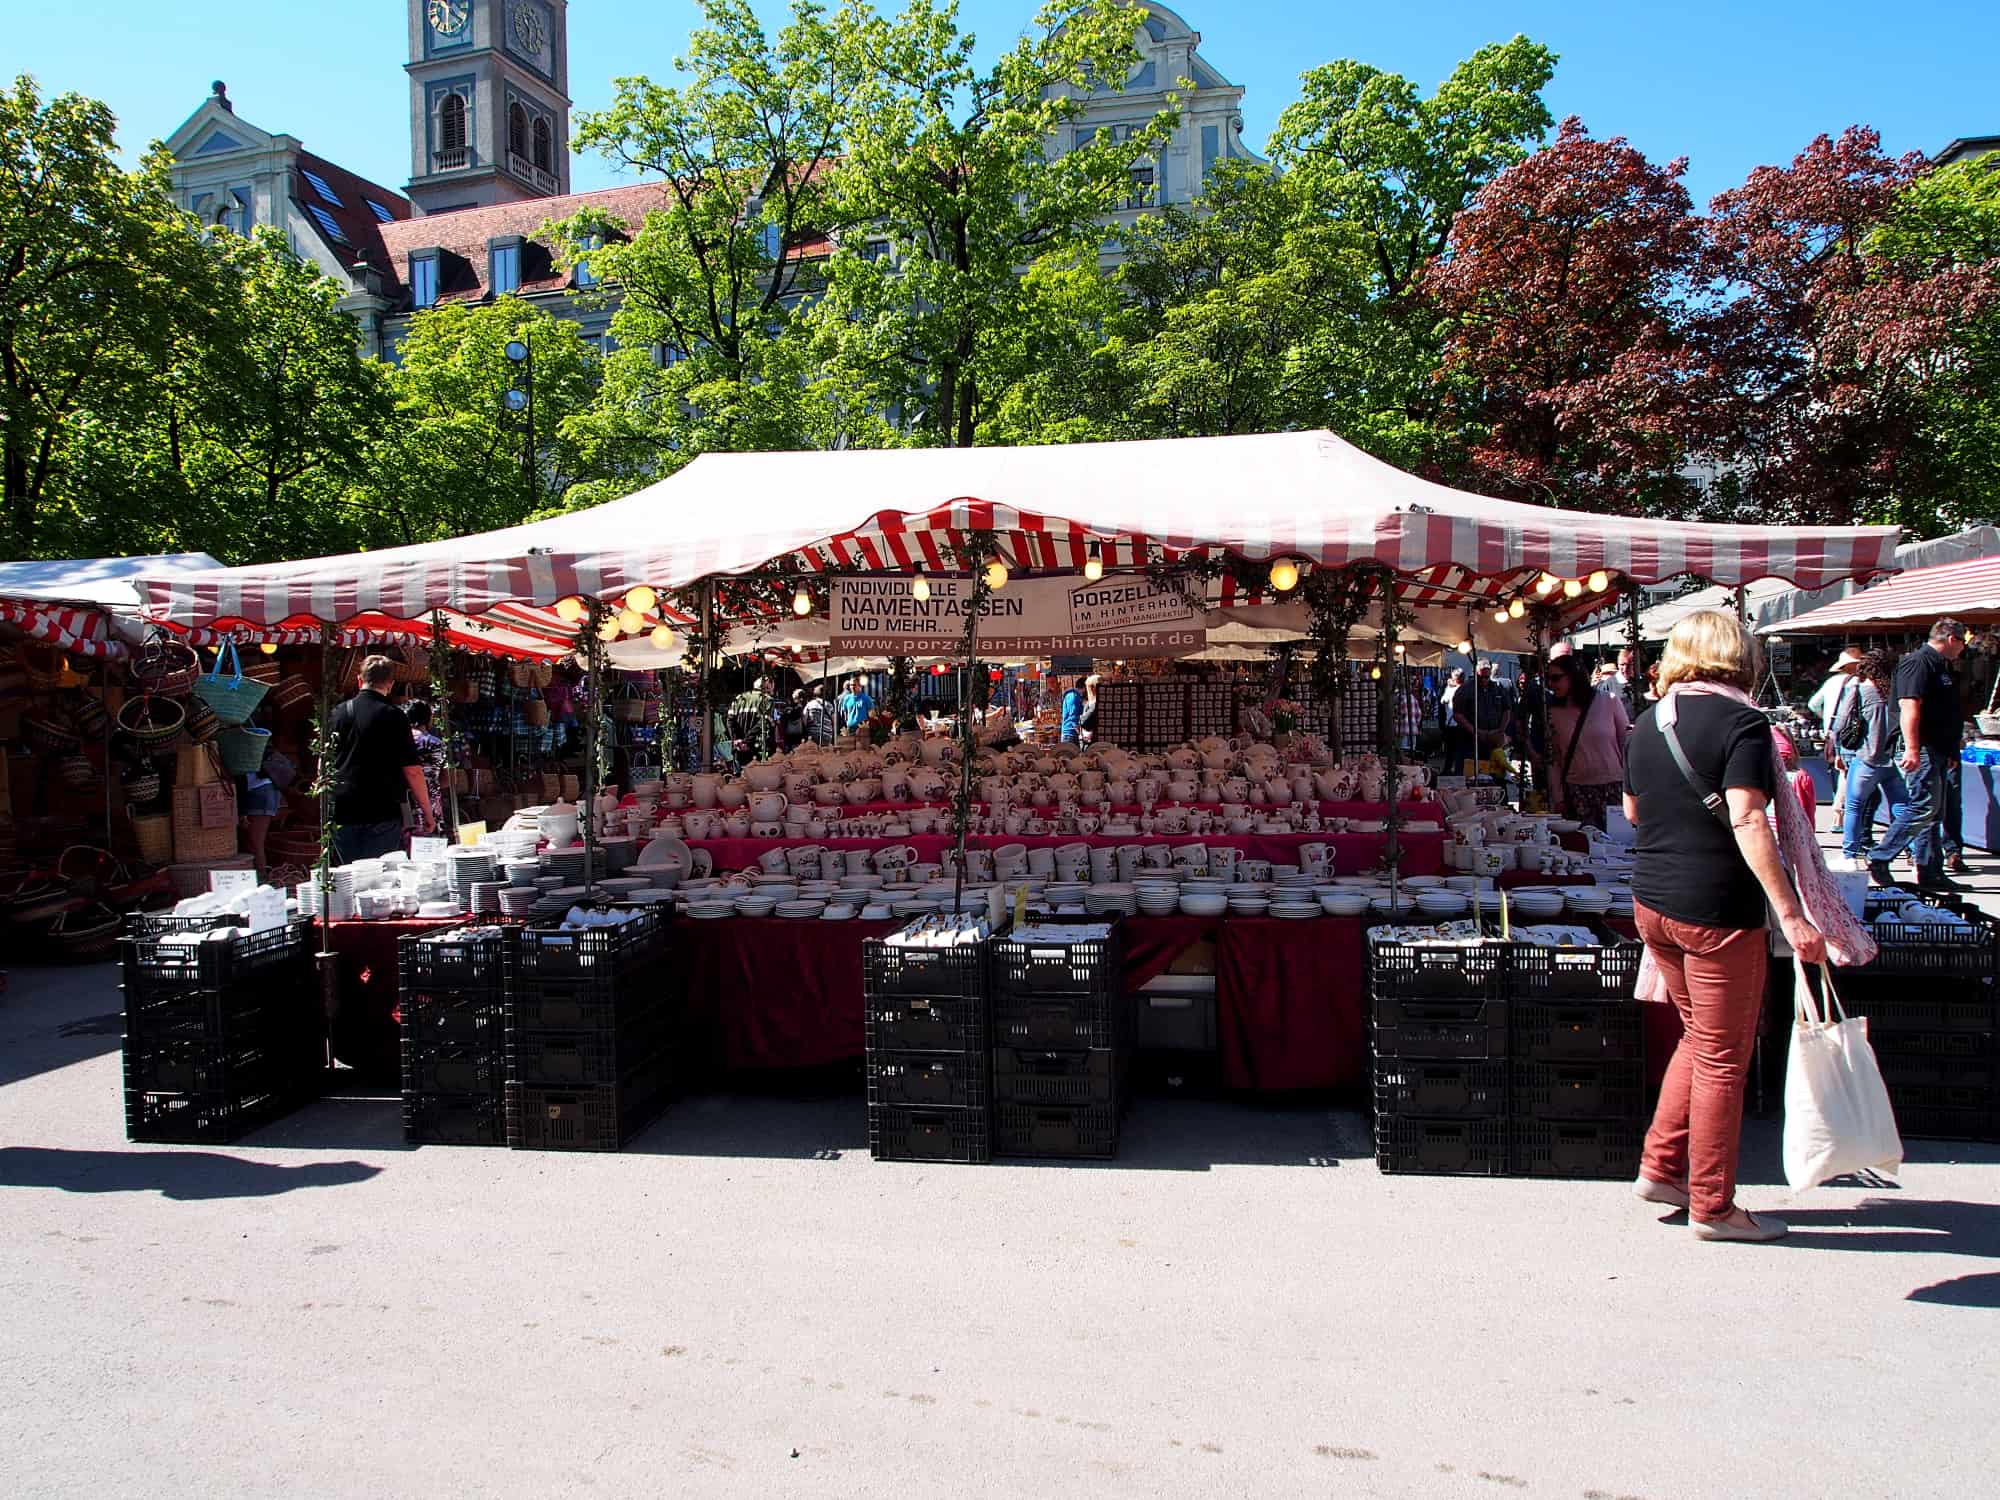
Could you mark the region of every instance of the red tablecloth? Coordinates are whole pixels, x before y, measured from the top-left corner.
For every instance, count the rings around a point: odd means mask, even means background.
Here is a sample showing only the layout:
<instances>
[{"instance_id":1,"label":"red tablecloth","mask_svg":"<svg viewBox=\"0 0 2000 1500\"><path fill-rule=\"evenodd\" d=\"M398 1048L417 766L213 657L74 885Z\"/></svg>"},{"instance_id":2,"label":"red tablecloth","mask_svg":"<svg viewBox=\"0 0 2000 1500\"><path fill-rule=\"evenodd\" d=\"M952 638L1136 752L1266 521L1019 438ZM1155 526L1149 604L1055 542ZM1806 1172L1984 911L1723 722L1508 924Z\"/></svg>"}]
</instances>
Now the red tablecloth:
<instances>
[{"instance_id":1,"label":"red tablecloth","mask_svg":"<svg viewBox=\"0 0 2000 1500\"><path fill-rule=\"evenodd\" d=\"M738 917L712 921L681 921L673 930L674 955L685 980L689 1031L714 1039L714 1055L729 1070L814 1067L861 1057L864 1051L862 967L862 942L888 934L898 921L828 921Z\"/></svg>"},{"instance_id":2,"label":"red tablecloth","mask_svg":"<svg viewBox=\"0 0 2000 1500\"><path fill-rule=\"evenodd\" d=\"M1497 878L1496 883L1499 889L1512 889L1522 887L1545 886L1589 885L1595 884L1595 876L1588 874L1573 874L1557 875L1534 871L1513 870L1502 872Z\"/></svg>"},{"instance_id":3,"label":"red tablecloth","mask_svg":"<svg viewBox=\"0 0 2000 1500\"><path fill-rule=\"evenodd\" d=\"M1336 874L1356 873L1373 867L1379 860L1387 838L1381 834L1331 834L1304 832L1294 834L1121 837L1072 835L1025 836L969 835L968 848L991 850L1009 844L1054 848L1077 843L1099 847L1139 844L1179 845L1190 844L1238 848L1243 858L1296 864L1302 843L1325 842L1334 852ZM719 872L753 867L770 850L813 845L834 850L872 850L906 845L915 849L921 862L938 863L954 842L949 836L933 834L899 838L827 839L792 839L724 838L689 841L692 848L709 851ZM1443 872L1443 833L1406 833L1402 835L1405 875L1431 875Z\"/></svg>"},{"instance_id":4,"label":"red tablecloth","mask_svg":"<svg viewBox=\"0 0 2000 1500\"><path fill-rule=\"evenodd\" d=\"M1202 941L1214 942L1224 919L1177 914L1165 916L1131 916L1123 921L1125 981L1128 992L1138 988L1167 970L1188 947Z\"/></svg>"},{"instance_id":5,"label":"red tablecloth","mask_svg":"<svg viewBox=\"0 0 2000 1500\"><path fill-rule=\"evenodd\" d=\"M1364 1014L1363 924L1360 918L1323 918L1299 921L1233 917L1221 923L1217 959L1218 1030L1223 1080L1229 1087L1265 1091L1353 1088L1367 1077Z\"/></svg>"},{"instance_id":6,"label":"red tablecloth","mask_svg":"<svg viewBox=\"0 0 2000 1500\"><path fill-rule=\"evenodd\" d=\"M947 799L934 801L876 802L831 805L798 803L798 807L810 807L815 814L838 813L844 816L888 816L924 808L949 814L952 803ZM1360 820L1387 819L1387 804L1355 801L1320 801L1317 805L1321 816ZM1446 816L1440 803L1434 801L1402 803L1402 811L1405 821L1432 821L1442 824ZM1114 813L1136 818L1145 812L1141 803L1100 805L1096 810L1101 814ZM1214 811L1231 805L1219 803L1182 803L1163 800L1155 809L1182 807ZM637 798L629 793L622 800L622 806L637 806ZM665 812L690 810L661 803L658 810ZM974 802L975 811L984 812L985 802ZM1260 804L1243 804L1253 810Z\"/></svg>"},{"instance_id":7,"label":"red tablecloth","mask_svg":"<svg viewBox=\"0 0 2000 1500\"><path fill-rule=\"evenodd\" d=\"M352 1068L362 1081L388 1087L401 1087L400 1035L396 1012L399 995L398 942L405 935L432 931L459 922L463 918L336 921L321 924L327 949L339 955L340 1005L329 1025L334 1058Z\"/></svg>"}]
</instances>

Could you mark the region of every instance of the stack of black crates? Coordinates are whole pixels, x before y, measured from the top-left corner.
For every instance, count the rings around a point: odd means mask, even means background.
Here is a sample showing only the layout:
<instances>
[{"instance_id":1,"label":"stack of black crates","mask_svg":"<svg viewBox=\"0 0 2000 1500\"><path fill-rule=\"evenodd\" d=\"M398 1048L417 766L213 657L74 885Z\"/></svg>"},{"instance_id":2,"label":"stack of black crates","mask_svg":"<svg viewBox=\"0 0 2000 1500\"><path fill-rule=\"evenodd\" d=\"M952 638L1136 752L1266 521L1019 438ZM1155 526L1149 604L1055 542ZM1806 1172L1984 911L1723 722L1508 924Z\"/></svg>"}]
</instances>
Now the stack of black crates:
<instances>
[{"instance_id":1,"label":"stack of black crates","mask_svg":"<svg viewBox=\"0 0 2000 1500\"><path fill-rule=\"evenodd\" d=\"M2000 1140L2000 1010L1996 1009L1996 975L2000 975L2000 923L1952 897L1924 894L1927 903L1959 912L1965 926L1896 921L1888 898L1871 893L1867 909L1879 954L1868 967L1834 970L1835 990L1849 1014L1867 1016L1869 1035L1902 1135L1911 1138Z\"/></svg>"},{"instance_id":2,"label":"stack of black crates","mask_svg":"<svg viewBox=\"0 0 2000 1500\"><path fill-rule=\"evenodd\" d=\"M1117 1153L1131 1043L1130 1005L1123 986L1123 932L1116 916L1062 917L1032 914L1027 922L1041 929L1080 924L1109 925L1109 936L1056 943L1028 943L1003 932L991 941L989 959L993 1051L994 1152L1004 1157L1111 1158Z\"/></svg>"},{"instance_id":3,"label":"stack of black crates","mask_svg":"<svg viewBox=\"0 0 2000 1500\"><path fill-rule=\"evenodd\" d=\"M133 1141L184 1143L229 1142L297 1108L320 1092L325 1066L323 1010L309 952L310 921L296 920L252 934L235 918L134 916L120 950L125 1019L123 1062L127 1135ZM207 932L222 926L237 929L232 937L188 943L174 940L175 934Z\"/></svg>"},{"instance_id":4,"label":"stack of black crates","mask_svg":"<svg viewBox=\"0 0 2000 1500\"><path fill-rule=\"evenodd\" d=\"M506 1010L518 935L509 928L483 928L407 936L399 941L399 971L404 1131L408 1143L505 1146Z\"/></svg>"},{"instance_id":5,"label":"stack of black crates","mask_svg":"<svg viewBox=\"0 0 2000 1500\"><path fill-rule=\"evenodd\" d=\"M621 925L571 930L524 928L518 935L507 1013L505 1106L506 1144L516 1149L615 1151L659 1114L669 1096L671 1042L677 1008L667 962L670 930L661 908L647 906Z\"/></svg>"},{"instance_id":6,"label":"stack of black crates","mask_svg":"<svg viewBox=\"0 0 2000 1500\"><path fill-rule=\"evenodd\" d=\"M868 939L863 948L864 1013L869 1147L875 1160L982 1163L993 1154L987 953L985 941L931 949Z\"/></svg>"},{"instance_id":7,"label":"stack of black crates","mask_svg":"<svg viewBox=\"0 0 2000 1500\"><path fill-rule=\"evenodd\" d=\"M1635 1175L1645 1126L1645 1081L1642 1021L1634 999L1640 945L1602 933L1602 947L1561 949L1494 940L1473 947L1370 942L1376 1159L1382 1172L1611 1178Z\"/></svg>"}]
</instances>

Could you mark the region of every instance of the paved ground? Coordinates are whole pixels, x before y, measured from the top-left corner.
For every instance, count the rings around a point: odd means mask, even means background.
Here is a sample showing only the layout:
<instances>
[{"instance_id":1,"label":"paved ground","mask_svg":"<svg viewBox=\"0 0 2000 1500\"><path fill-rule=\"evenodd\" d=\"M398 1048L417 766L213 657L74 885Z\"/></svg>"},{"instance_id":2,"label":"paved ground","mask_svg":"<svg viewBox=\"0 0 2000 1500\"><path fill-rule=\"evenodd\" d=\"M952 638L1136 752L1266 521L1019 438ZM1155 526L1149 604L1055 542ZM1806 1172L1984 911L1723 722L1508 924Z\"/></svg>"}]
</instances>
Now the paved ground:
<instances>
[{"instance_id":1,"label":"paved ground","mask_svg":"<svg viewBox=\"0 0 2000 1500\"><path fill-rule=\"evenodd\" d=\"M0 1491L14 1495L985 1494L1479 1496L1991 1495L2000 1385L2000 1147L1917 1146L1900 1188L1825 1188L1790 1215L1797 1231L1783 1247L1705 1246L1611 1185L1380 1177L1359 1114L1142 1098L1117 1164L956 1169L871 1164L856 1099L705 1096L681 1103L623 1156L584 1158L401 1146L393 1101L331 1098L230 1149L137 1148L122 1141L114 981L105 970L17 971L0 1019ZM1772 1126L1752 1127L1747 1201L1783 1207Z\"/></svg>"}]
</instances>

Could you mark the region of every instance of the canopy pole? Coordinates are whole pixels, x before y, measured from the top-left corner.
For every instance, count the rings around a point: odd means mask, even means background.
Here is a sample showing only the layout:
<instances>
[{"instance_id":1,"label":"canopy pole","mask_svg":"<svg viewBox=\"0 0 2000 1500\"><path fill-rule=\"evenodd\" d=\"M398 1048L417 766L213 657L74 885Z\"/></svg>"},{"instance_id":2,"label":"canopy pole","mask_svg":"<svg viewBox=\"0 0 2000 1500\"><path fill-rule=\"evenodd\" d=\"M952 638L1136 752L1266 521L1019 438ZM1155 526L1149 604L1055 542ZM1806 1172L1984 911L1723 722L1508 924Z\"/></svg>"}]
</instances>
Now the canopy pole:
<instances>
[{"instance_id":1,"label":"canopy pole","mask_svg":"<svg viewBox=\"0 0 2000 1500\"><path fill-rule=\"evenodd\" d=\"M1397 654L1398 616L1393 578L1384 572L1379 582L1382 590L1377 692L1378 744L1386 770L1385 794L1388 805L1386 824L1387 837L1384 858L1390 872L1392 906L1398 895L1397 884L1401 862L1399 777L1400 679Z\"/></svg>"},{"instance_id":2,"label":"canopy pole","mask_svg":"<svg viewBox=\"0 0 2000 1500\"><path fill-rule=\"evenodd\" d=\"M1641 617L1643 590L1626 578L1628 588L1626 630L1627 645L1632 657L1632 672L1626 683L1628 716L1635 724L1643 706L1643 692L1644 674L1641 661L1641 642L1642 636Z\"/></svg>"},{"instance_id":3,"label":"canopy pole","mask_svg":"<svg viewBox=\"0 0 2000 1500\"><path fill-rule=\"evenodd\" d=\"M435 730L442 738L442 772L449 802L450 838L455 839L461 819L456 784L456 763L447 679L449 655L444 617L442 610L433 610L431 618L432 631L429 658Z\"/></svg>"},{"instance_id":4,"label":"canopy pole","mask_svg":"<svg viewBox=\"0 0 2000 1500\"><path fill-rule=\"evenodd\" d=\"M585 721L585 756L580 813L584 852L583 869L584 901L589 902L594 884L596 845L594 806L598 782L601 724L604 708L602 623L609 613L600 601L593 599L584 646L589 709Z\"/></svg>"},{"instance_id":5,"label":"canopy pole","mask_svg":"<svg viewBox=\"0 0 2000 1500\"><path fill-rule=\"evenodd\" d=\"M961 692L958 716L960 759L959 787L954 803L954 883L953 912L960 913L965 875L967 841L970 828L975 754L977 739L973 724L970 689ZM972 592L966 614L961 655L967 683L972 675L972 662L976 654L980 611L990 591L984 569L986 559L975 549L968 549Z\"/></svg>"},{"instance_id":6,"label":"canopy pole","mask_svg":"<svg viewBox=\"0 0 2000 1500\"><path fill-rule=\"evenodd\" d=\"M712 769L714 760L713 727L710 686L710 673L715 651L713 636L714 602L712 579L703 579L701 586L699 613L700 645L697 663L698 687L698 771L704 773Z\"/></svg>"},{"instance_id":7,"label":"canopy pole","mask_svg":"<svg viewBox=\"0 0 2000 1500\"><path fill-rule=\"evenodd\" d=\"M314 784L320 815L320 852L313 878L318 883L320 947L315 959L323 1014L328 1028L322 1051L322 1065L331 1068L331 1024L340 1012L340 959L330 946L332 860L338 828L334 821L333 800L335 738L331 722L336 686L335 630L331 624L322 624L320 634L321 654L321 678L313 730Z\"/></svg>"}]
</instances>

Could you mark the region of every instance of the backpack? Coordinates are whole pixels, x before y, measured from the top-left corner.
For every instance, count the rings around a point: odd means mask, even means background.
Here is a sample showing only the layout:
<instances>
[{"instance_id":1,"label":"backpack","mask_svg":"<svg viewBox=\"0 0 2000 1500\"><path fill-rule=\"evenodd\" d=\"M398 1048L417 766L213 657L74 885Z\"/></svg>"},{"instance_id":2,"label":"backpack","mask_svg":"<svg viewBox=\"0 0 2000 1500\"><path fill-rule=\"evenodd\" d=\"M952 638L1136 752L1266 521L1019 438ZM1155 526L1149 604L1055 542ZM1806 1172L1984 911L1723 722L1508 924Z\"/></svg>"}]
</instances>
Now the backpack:
<instances>
[{"instance_id":1,"label":"backpack","mask_svg":"<svg viewBox=\"0 0 2000 1500\"><path fill-rule=\"evenodd\" d=\"M1869 732L1867 717L1861 710L1862 690L1857 686L1843 716L1836 725L1835 736L1836 743L1841 750L1849 752L1858 752L1866 742Z\"/></svg>"}]
</instances>

